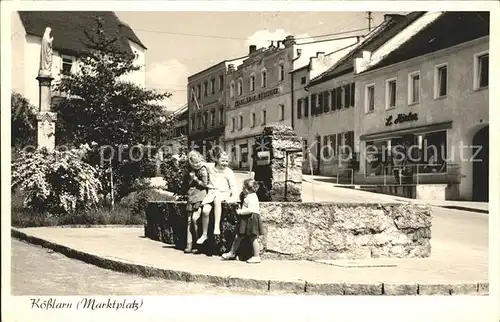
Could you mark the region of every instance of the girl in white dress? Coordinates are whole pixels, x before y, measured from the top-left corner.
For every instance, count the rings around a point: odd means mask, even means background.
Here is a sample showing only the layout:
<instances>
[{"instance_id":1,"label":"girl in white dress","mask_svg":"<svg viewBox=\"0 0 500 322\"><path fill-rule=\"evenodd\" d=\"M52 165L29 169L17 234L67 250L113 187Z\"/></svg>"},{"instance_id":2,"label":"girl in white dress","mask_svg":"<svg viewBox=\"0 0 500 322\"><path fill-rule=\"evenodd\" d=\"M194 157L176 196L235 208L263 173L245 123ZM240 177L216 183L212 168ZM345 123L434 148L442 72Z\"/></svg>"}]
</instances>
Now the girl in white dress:
<instances>
[{"instance_id":1,"label":"girl in white dress","mask_svg":"<svg viewBox=\"0 0 500 322\"><path fill-rule=\"evenodd\" d=\"M214 229L213 234L216 236L220 235L220 223L222 208L222 202L234 202L238 200L238 189L234 173L228 166L229 160L228 156L225 152L221 151L216 157L215 167L209 168L209 176L210 180L208 193L202 202L202 236L197 240L197 244L202 244L207 240L209 221L209 215L212 209L214 210Z\"/></svg>"}]
</instances>

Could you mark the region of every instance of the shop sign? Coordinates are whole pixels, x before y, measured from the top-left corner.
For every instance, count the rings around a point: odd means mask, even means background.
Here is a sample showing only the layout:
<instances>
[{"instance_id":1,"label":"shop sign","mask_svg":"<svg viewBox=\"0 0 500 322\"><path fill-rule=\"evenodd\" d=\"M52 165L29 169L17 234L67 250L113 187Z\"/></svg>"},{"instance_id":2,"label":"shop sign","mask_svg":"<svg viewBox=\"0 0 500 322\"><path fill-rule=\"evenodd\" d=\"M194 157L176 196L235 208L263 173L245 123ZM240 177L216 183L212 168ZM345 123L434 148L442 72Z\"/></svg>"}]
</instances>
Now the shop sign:
<instances>
[{"instance_id":1,"label":"shop sign","mask_svg":"<svg viewBox=\"0 0 500 322\"><path fill-rule=\"evenodd\" d=\"M235 107L236 107L255 101L261 100L279 93L279 88L275 88L270 90L262 92L258 94L253 95L246 97L246 98L235 101Z\"/></svg>"},{"instance_id":2,"label":"shop sign","mask_svg":"<svg viewBox=\"0 0 500 322\"><path fill-rule=\"evenodd\" d=\"M419 114L410 112L406 114L404 113L399 113L395 119L392 115L386 118L385 125L385 126L389 126L395 124L403 123L407 122L416 121L418 120L418 115Z\"/></svg>"}]
</instances>

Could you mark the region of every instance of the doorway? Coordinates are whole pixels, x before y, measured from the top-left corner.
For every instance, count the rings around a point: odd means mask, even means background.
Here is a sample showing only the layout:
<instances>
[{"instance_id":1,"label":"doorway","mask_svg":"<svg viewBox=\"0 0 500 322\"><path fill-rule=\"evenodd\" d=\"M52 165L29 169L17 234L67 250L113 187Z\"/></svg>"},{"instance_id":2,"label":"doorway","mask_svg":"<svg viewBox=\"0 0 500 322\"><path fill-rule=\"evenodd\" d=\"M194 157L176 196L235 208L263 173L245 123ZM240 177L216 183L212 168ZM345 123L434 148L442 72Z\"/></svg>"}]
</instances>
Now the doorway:
<instances>
[{"instance_id":1,"label":"doorway","mask_svg":"<svg viewBox=\"0 0 500 322\"><path fill-rule=\"evenodd\" d=\"M488 202L489 184L489 126L486 126L477 132L473 138L473 153L474 159L472 160L473 164L473 201L477 201Z\"/></svg>"}]
</instances>

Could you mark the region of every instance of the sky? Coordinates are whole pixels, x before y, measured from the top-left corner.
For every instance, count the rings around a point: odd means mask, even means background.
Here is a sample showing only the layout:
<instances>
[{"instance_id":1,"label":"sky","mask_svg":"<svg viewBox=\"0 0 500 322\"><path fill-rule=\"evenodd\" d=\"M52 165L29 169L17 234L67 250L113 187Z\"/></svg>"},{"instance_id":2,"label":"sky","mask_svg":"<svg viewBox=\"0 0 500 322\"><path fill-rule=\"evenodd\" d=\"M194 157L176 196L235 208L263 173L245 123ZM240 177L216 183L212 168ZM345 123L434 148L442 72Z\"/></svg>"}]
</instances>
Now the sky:
<instances>
[{"instance_id":1,"label":"sky","mask_svg":"<svg viewBox=\"0 0 500 322\"><path fill-rule=\"evenodd\" d=\"M353 35L366 34L368 26L367 13L362 11L356 12L162 12L122 12L115 12L121 20L130 25L136 34L146 47L146 87L172 93L171 97L165 103L168 110L175 110L186 103L187 94L187 77L226 59L233 59L247 55L249 45L257 45L257 48L270 46L270 40L282 40L288 35L293 35L297 38L312 37L298 41L296 43L328 39L341 36L317 37L321 35L336 33L350 30L366 28L365 30L348 34ZM317 50L327 53L345 46L345 41L340 41L317 43L311 51L303 51L302 56L307 64L309 56L314 55ZM384 12L372 12L372 27L382 23Z\"/></svg>"}]
</instances>

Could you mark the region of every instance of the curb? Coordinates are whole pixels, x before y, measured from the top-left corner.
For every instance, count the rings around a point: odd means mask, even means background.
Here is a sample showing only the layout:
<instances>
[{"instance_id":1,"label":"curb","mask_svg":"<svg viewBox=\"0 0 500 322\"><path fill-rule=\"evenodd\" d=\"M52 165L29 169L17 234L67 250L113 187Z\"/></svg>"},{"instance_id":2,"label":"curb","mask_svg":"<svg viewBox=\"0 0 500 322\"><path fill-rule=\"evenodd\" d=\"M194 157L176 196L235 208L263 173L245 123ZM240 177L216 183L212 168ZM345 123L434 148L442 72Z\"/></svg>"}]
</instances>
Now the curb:
<instances>
[{"instance_id":1,"label":"curb","mask_svg":"<svg viewBox=\"0 0 500 322\"><path fill-rule=\"evenodd\" d=\"M436 205L436 207L439 207L449 209L459 210L473 212L487 214L489 214L489 210L487 210L476 208L466 207L462 206L444 205Z\"/></svg>"},{"instance_id":2,"label":"curb","mask_svg":"<svg viewBox=\"0 0 500 322\"><path fill-rule=\"evenodd\" d=\"M177 281L213 284L218 286L269 291L276 291L306 295L310 294L315 295L423 295L487 295L489 291L489 282L450 284L422 284L370 283L311 283L306 281L296 282L248 279L228 276L217 276L192 273L188 272L157 268L138 264L126 263L83 252L40 238L29 235L11 227L11 237L47 248L71 258L75 259L103 268L125 273L139 275L145 277L154 277Z\"/></svg>"}]
</instances>

